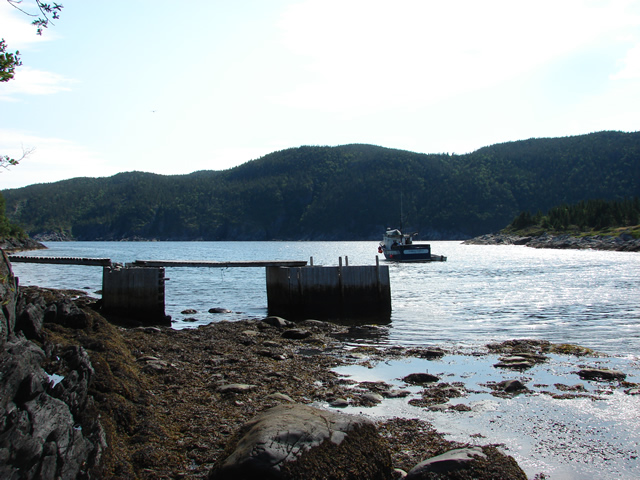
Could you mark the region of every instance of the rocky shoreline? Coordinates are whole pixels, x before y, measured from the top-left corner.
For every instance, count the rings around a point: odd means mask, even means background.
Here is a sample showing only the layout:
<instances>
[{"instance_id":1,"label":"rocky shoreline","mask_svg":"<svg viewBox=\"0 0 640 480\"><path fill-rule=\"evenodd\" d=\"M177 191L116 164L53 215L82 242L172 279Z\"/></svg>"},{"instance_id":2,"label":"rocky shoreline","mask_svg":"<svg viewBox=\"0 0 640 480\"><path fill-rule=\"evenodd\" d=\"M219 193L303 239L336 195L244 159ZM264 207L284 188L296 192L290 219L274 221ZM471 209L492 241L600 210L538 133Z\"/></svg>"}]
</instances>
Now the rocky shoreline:
<instances>
[{"instance_id":1,"label":"rocky shoreline","mask_svg":"<svg viewBox=\"0 0 640 480\"><path fill-rule=\"evenodd\" d=\"M571 249L586 249L616 251L636 252L640 251L640 239L635 239L630 235L625 234L618 236L587 236L579 237L568 235L556 235L546 234L539 236L520 236L508 234L495 233L493 234L488 234L464 241L463 244L468 245L523 245L534 248Z\"/></svg>"},{"instance_id":2,"label":"rocky shoreline","mask_svg":"<svg viewBox=\"0 0 640 480\"><path fill-rule=\"evenodd\" d=\"M0 475L4 478L235 478L322 478L347 479L494 478L527 479L515 460L491 444L481 445L476 437L465 442L448 440L425 420L398 418L374 421L341 413L344 406L356 406L364 412L388 398L404 398L407 392L381 382L354 382L334 372L337 366L407 358L436 359L451 353L435 347L349 347L343 342L350 328L312 320L294 324L278 317L211 324L194 329L125 326L101 315L98 302L81 292L22 287L17 290L8 261L2 256L0 294L3 301L0 401ZM587 350L535 341L513 341L487 346L489 351L503 355L498 369L525 370L548 360L547 353L568 350L577 355L590 354ZM416 407L465 409L446 401L466 394L465 385L455 385L432 375L417 372L402 381L423 388L419 399L410 400ZM527 385L511 381L490 385L496 396L528 394ZM596 378L607 376L634 395L638 385L624 384L624 373L606 370L583 372ZM245 451L264 452L258 459L246 460ZM568 388L566 397L587 395L584 391ZM264 470L256 477L256 464Z\"/></svg>"},{"instance_id":3,"label":"rocky shoreline","mask_svg":"<svg viewBox=\"0 0 640 480\"><path fill-rule=\"evenodd\" d=\"M22 238L6 238L0 239L0 250L10 253L21 251L37 250L42 249L48 248L38 241L29 237L24 237Z\"/></svg>"}]
</instances>

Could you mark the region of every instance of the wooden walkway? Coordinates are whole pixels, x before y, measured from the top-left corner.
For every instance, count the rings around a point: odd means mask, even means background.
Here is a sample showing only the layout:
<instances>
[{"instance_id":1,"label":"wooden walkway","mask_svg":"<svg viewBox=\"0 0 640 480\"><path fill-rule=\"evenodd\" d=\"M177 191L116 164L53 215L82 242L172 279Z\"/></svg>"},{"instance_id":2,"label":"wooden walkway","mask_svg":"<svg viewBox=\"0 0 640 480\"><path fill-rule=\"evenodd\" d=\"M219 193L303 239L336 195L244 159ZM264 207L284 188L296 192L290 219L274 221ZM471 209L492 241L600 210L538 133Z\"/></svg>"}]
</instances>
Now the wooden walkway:
<instances>
[{"instance_id":1,"label":"wooden walkway","mask_svg":"<svg viewBox=\"0 0 640 480\"><path fill-rule=\"evenodd\" d=\"M240 261L211 261L189 260L136 260L126 266L143 267L199 267L218 268L241 267L265 267L269 266L284 267L301 267L307 265L307 261L282 260ZM113 264L111 260L106 258L85 258L63 257L15 256L9 256L10 261L16 263L32 263L47 264L70 265L95 266L111 267Z\"/></svg>"},{"instance_id":2,"label":"wooden walkway","mask_svg":"<svg viewBox=\"0 0 640 480\"><path fill-rule=\"evenodd\" d=\"M32 263L47 264L70 265L99 266L110 267L112 264L111 260L106 258L85 258L63 257L50 257L8 256L11 263Z\"/></svg>"},{"instance_id":3,"label":"wooden walkway","mask_svg":"<svg viewBox=\"0 0 640 480\"><path fill-rule=\"evenodd\" d=\"M178 260L137 260L127 265L142 267L204 267L217 268L240 267L265 267L269 266L282 267L299 267L304 266L308 263L304 261L272 260L274 261L228 261L224 262L216 261L200 261Z\"/></svg>"}]
</instances>

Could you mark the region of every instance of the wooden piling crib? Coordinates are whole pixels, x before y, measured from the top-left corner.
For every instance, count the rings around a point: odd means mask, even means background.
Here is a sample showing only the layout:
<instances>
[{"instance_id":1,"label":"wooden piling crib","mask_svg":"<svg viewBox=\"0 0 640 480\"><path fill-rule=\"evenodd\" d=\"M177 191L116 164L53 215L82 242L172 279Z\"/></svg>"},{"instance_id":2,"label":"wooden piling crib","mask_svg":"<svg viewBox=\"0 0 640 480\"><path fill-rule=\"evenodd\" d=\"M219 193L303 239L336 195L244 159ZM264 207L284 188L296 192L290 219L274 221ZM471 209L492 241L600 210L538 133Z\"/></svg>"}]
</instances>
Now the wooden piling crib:
<instances>
[{"instance_id":1,"label":"wooden piling crib","mask_svg":"<svg viewBox=\"0 0 640 480\"><path fill-rule=\"evenodd\" d=\"M165 267L194 268L265 267L268 305L268 313L295 320L310 318L325 320L373 320L378 323L390 322L391 302L389 267L380 265L378 257L374 266L349 266L348 257L340 258L337 266L315 266L311 257L310 262L293 260L240 261L166 260L137 260L124 266L107 259L33 257L12 256L11 261L30 263L44 263L66 265L103 266L102 308L104 312L135 319L144 324L170 324L170 317L165 314Z\"/></svg>"},{"instance_id":2,"label":"wooden piling crib","mask_svg":"<svg viewBox=\"0 0 640 480\"><path fill-rule=\"evenodd\" d=\"M391 301L389 267L380 265L377 256L375 266L349 266L347 256L344 263L340 257L338 266L314 266L312 258L308 267L266 267L266 277L269 314L294 319L314 318L319 319L362 319L371 318L380 321L389 321L391 312Z\"/></svg>"}]
</instances>

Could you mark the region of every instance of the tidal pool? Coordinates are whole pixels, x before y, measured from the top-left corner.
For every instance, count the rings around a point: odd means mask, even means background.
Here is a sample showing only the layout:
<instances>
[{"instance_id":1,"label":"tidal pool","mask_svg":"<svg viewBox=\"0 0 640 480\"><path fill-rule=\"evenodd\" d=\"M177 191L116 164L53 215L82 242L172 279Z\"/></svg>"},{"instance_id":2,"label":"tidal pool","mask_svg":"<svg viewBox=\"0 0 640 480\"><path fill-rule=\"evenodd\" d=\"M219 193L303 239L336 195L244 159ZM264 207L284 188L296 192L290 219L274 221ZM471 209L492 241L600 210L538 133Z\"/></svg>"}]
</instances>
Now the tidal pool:
<instances>
[{"instance_id":1,"label":"tidal pool","mask_svg":"<svg viewBox=\"0 0 640 480\"><path fill-rule=\"evenodd\" d=\"M626 382L640 384L640 365L637 358L593 357L578 357L567 355L548 355L548 361L521 372L494 367L500 356L491 354L475 355L455 354L433 360L406 358L375 361L361 357L356 363L335 368L336 373L354 381L352 388L358 388L359 382L384 382L396 389L408 390L410 394L403 398L386 398L374 407L350 406L343 408L345 412L362 414L377 419L398 417L422 419L430 423L448 439L476 445L498 444L508 454L514 457L529 477L544 473L548 478L577 479L640 479L640 464L638 457L640 438L640 396L624 393L632 389L617 382L590 381L581 379L577 373L580 368L590 367L618 369L627 374ZM436 409L411 405L409 400L422 398L423 386L407 385L402 379L408 374L425 372L438 376L441 382L462 386L464 396L451 399ZM491 385L509 379L519 379L529 390L525 393L497 397ZM462 404L468 407L468 411L450 410L446 406ZM583 385L576 390L566 390L577 385Z\"/></svg>"}]
</instances>

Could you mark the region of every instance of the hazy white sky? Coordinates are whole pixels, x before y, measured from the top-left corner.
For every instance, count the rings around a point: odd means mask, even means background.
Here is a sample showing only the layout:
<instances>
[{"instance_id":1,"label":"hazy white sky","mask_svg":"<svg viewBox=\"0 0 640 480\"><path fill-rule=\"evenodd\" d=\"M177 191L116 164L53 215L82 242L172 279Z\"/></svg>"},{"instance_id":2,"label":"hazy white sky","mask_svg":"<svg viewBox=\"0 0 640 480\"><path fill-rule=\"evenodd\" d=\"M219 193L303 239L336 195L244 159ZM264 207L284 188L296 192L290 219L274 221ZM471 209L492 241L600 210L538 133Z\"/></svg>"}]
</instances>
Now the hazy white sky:
<instances>
[{"instance_id":1,"label":"hazy white sky","mask_svg":"<svg viewBox=\"0 0 640 480\"><path fill-rule=\"evenodd\" d=\"M0 173L0 189L82 176L106 176L132 170L169 174L226 169L277 150L304 145L333 145L367 143L425 153L466 153L486 145L529 138L567 136L603 130L639 131L640 126L640 0L575 0L523 2L510 0L384 0L193 0L186 2L139 0L63 0L62 17L39 38L30 19L0 0L0 34L12 51L20 50L23 63L14 80L0 85L0 154L20 156L23 148L36 150L17 167Z\"/></svg>"}]
</instances>

